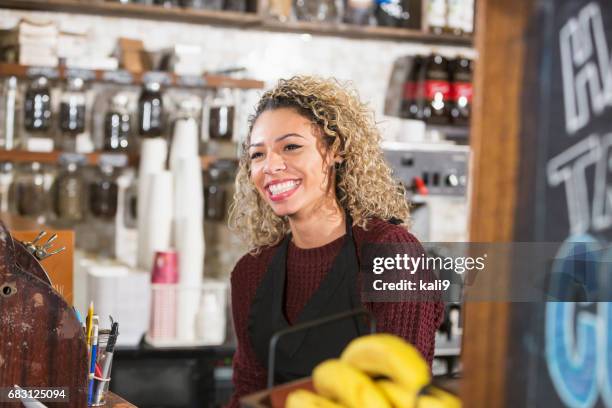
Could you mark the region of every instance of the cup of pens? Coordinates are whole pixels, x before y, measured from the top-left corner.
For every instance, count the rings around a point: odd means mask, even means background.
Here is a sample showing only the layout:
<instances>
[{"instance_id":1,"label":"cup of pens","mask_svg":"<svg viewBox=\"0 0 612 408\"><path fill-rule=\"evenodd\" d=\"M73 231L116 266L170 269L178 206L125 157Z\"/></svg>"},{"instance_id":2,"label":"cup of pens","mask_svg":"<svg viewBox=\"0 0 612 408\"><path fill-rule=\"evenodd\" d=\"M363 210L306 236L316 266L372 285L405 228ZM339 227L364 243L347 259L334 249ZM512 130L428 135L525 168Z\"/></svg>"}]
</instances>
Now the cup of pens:
<instances>
[{"instance_id":1,"label":"cup of pens","mask_svg":"<svg viewBox=\"0 0 612 408\"><path fill-rule=\"evenodd\" d=\"M106 404L106 394L108 393L111 377L111 373L113 354L118 334L118 323L111 320L111 330L99 329L98 317L92 313L93 307L90 307L90 312L88 315L86 330L89 355L88 390L88 406L102 406Z\"/></svg>"},{"instance_id":2,"label":"cup of pens","mask_svg":"<svg viewBox=\"0 0 612 408\"><path fill-rule=\"evenodd\" d=\"M105 356L104 350L107 348L111 332L110 330L99 330L98 337L98 341L92 386L89 391L92 395L91 400L88 405L91 406L103 406L106 402L106 394L108 391L111 378L110 376L112 365L112 356ZM108 368L105 367L108 363Z\"/></svg>"}]
</instances>

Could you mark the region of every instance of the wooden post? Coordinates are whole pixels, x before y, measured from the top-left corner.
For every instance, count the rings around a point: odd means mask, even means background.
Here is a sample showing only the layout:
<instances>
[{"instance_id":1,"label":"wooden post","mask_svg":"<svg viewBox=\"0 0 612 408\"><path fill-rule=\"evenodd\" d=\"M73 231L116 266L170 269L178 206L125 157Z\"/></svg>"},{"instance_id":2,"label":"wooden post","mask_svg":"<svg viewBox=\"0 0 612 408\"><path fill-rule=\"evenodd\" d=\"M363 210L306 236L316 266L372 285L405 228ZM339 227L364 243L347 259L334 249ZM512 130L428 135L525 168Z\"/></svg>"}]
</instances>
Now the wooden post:
<instances>
[{"instance_id":1,"label":"wooden post","mask_svg":"<svg viewBox=\"0 0 612 408\"><path fill-rule=\"evenodd\" d=\"M533 0L478 0L477 7L476 43L478 55L475 69L473 117L471 136L471 146L473 150L471 185L470 242L513 242L517 193L517 182L519 165L521 97L524 55L526 50L525 33L533 4ZM465 335L463 343L463 361L465 373L461 392L465 407L473 408L491 408L504 406L507 358L509 331L510 305L504 302L481 302L465 304ZM508 287L509 279L507 271L499 270L491 284Z\"/></svg>"}]
</instances>

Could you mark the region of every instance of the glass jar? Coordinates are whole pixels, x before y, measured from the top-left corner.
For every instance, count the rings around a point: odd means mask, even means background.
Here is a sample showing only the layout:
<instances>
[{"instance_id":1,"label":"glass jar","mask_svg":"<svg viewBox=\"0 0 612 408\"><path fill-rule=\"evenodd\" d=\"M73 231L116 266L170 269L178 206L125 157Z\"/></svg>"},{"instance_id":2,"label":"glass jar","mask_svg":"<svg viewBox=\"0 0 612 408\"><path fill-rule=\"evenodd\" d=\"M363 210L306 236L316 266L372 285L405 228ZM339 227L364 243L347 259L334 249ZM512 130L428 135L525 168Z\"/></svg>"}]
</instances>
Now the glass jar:
<instances>
[{"instance_id":1,"label":"glass jar","mask_svg":"<svg viewBox=\"0 0 612 408\"><path fill-rule=\"evenodd\" d=\"M343 15L343 0L295 0L294 5L294 11L297 19L303 21L308 21L332 23L339 23Z\"/></svg>"},{"instance_id":2,"label":"glass jar","mask_svg":"<svg viewBox=\"0 0 612 408\"><path fill-rule=\"evenodd\" d=\"M6 79L5 78L2 95L2 103L1 107L2 111L2 132L0 135L0 148L7 150L12 150L20 145L17 138L16 129L17 89L18 82L16 77L13 76Z\"/></svg>"},{"instance_id":3,"label":"glass jar","mask_svg":"<svg viewBox=\"0 0 612 408\"><path fill-rule=\"evenodd\" d=\"M139 112L139 135L145 137L154 137L161 136L163 132L163 101L161 89L161 84L158 82L147 82L144 86L139 98L138 110Z\"/></svg>"},{"instance_id":4,"label":"glass jar","mask_svg":"<svg viewBox=\"0 0 612 408\"><path fill-rule=\"evenodd\" d=\"M204 174L204 209L205 219L215 221L224 221L227 210L227 198L231 189L232 182L235 177L236 167L236 163L232 160L221 159L214 162Z\"/></svg>"},{"instance_id":5,"label":"glass jar","mask_svg":"<svg viewBox=\"0 0 612 408\"><path fill-rule=\"evenodd\" d=\"M77 77L68 79L66 88L60 99L60 128L63 133L72 135L76 135L84 132L85 128L86 104L86 98L83 79Z\"/></svg>"},{"instance_id":6,"label":"glass jar","mask_svg":"<svg viewBox=\"0 0 612 408\"><path fill-rule=\"evenodd\" d=\"M178 0L154 0L152 4L168 8L177 7L178 5Z\"/></svg>"},{"instance_id":7,"label":"glass jar","mask_svg":"<svg viewBox=\"0 0 612 408\"><path fill-rule=\"evenodd\" d=\"M51 97L48 78L41 76L34 79L29 85L26 91L24 101L24 126L27 131L32 132L44 132L49 130L52 116L51 103Z\"/></svg>"},{"instance_id":8,"label":"glass jar","mask_svg":"<svg viewBox=\"0 0 612 408\"><path fill-rule=\"evenodd\" d=\"M55 194L54 201L54 211L59 220L72 223L78 222L84 219L84 192L85 194L84 182L81 175L79 166L76 161L68 161L63 166L56 180L54 190Z\"/></svg>"},{"instance_id":9,"label":"glass jar","mask_svg":"<svg viewBox=\"0 0 612 408\"><path fill-rule=\"evenodd\" d=\"M224 0L179 0L181 6L187 8L201 9L216 10L223 10Z\"/></svg>"},{"instance_id":10,"label":"glass jar","mask_svg":"<svg viewBox=\"0 0 612 408\"><path fill-rule=\"evenodd\" d=\"M2 162L0 165L0 212L3 213L9 212L11 207L9 199L10 193L10 189L14 178L13 165L11 162Z\"/></svg>"},{"instance_id":11,"label":"glass jar","mask_svg":"<svg viewBox=\"0 0 612 408\"><path fill-rule=\"evenodd\" d=\"M374 4L373 0L346 0L345 7L345 11L343 20L347 23L357 25L370 25L373 18Z\"/></svg>"},{"instance_id":12,"label":"glass jar","mask_svg":"<svg viewBox=\"0 0 612 408\"><path fill-rule=\"evenodd\" d=\"M209 121L209 135L210 139L231 141L233 138L235 111L235 102L231 90L227 89L223 89L218 91L209 108L208 123Z\"/></svg>"},{"instance_id":13,"label":"glass jar","mask_svg":"<svg viewBox=\"0 0 612 408\"><path fill-rule=\"evenodd\" d=\"M126 94L120 93L112 98L109 109L105 116L104 127L104 151L122 151L127 150L130 144L131 119L128 107L129 100Z\"/></svg>"},{"instance_id":14,"label":"glass jar","mask_svg":"<svg viewBox=\"0 0 612 408\"><path fill-rule=\"evenodd\" d=\"M38 222L43 222L46 214L48 203L47 199L48 195L45 183L45 176L40 162L34 162L21 168L13 183L15 212L19 215L36 218Z\"/></svg>"},{"instance_id":15,"label":"glass jar","mask_svg":"<svg viewBox=\"0 0 612 408\"><path fill-rule=\"evenodd\" d=\"M89 206L91 214L97 218L108 220L112 220L117 215L118 197L118 186L115 175L114 167L108 164L104 164L99 167L94 181L89 186Z\"/></svg>"},{"instance_id":16,"label":"glass jar","mask_svg":"<svg viewBox=\"0 0 612 408\"><path fill-rule=\"evenodd\" d=\"M208 181L204 188L205 218L208 220L223 221L225 216L226 198L226 193L221 184L222 180L221 171L213 167L207 171Z\"/></svg>"},{"instance_id":17,"label":"glass jar","mask_svg":"<svg viewBox=\"0 0 612 408\"><path fill-rule=\"evenodd\" d=\"M381 26L400 27L404 28L421 29L422 20L422 5L420 1L402 0L376 0L376 6L375 13L377 24Z\"/></svg>"},{"instance_id":18,"label":"glass jar","mask_svg":"<svg viewBox=\"0 0 612 408\"><path fill-rule=\"evenodd\" d=\"M246 0L225 0L224 3L223 8L224 10L240 12L246 12L247 10L247 4Z\"/></svg>"}]
</instances>

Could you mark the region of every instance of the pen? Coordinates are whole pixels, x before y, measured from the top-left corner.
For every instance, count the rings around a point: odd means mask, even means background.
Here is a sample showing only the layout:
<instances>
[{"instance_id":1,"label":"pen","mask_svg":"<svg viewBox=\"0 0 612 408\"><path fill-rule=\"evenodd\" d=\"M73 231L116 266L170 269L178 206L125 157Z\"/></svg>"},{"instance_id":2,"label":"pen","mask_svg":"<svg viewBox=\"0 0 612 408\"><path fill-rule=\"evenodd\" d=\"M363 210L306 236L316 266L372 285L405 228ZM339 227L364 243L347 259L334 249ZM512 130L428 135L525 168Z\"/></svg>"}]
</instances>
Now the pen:
<instances>
[{"instance_id":1,"label":"pen","mask_svg":"<svg viewBox=\"0 0 612 408\"><path fill-rule=\"evenodd\" d=\"M114 349L116 342L118 334L118 322L112 322L111 330L104 355L104 359L102 371L102 377L106 380L110 377L110 369L112 361ZM100 403L107 381L102 381L98 385L95 398L95 403Z\"/></svg>"},{"instance_id":2,"label":"pen","mask_svg":"<svg viewBox=\"0 0 612 408\"><path fill-rule=\"evenodd\" d=\"M91 363L89 373L88 396L88 405L91 405L93 398L93 393L94 377L96 361L98 344L98 324L93 325L93 329L91 355Z\"/></svg>"},{"instance_id":3,"label":"pen","mask_svg":"<svg viewBox=\"0 0 612 408\"><path fill-rule=\"evenodd\" d=\"M91 336L92 322L92 321L94 310L93 301L91 301L90 304L88 311L86 323L86 334L88 349L90 345Z\"/></svg>"},{"instance_id":4,"label":"pen","mask_svg":"<svg viewBox=\"0 0 612 408\"><path fill-rule=\"evenodd\" d=\"M81 315L79 311L76 307L73 307L73 309L75 312L76 316L78 320L81 325L83 324L83 320Z\"/></svg>"}]
</instances>

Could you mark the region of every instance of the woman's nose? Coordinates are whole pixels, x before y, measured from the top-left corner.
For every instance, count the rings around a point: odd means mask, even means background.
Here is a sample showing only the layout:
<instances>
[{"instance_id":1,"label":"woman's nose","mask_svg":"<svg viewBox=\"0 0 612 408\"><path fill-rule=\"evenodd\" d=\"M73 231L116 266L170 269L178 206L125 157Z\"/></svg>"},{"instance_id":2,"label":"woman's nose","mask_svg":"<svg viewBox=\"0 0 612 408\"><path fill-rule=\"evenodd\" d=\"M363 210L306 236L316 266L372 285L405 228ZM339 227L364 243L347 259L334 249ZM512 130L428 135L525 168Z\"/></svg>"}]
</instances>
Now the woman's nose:
<instances>
[{"instance_id":1,"label":"woman's nose","mask_svg":"<svg viewBox=\"0 0 612 408\"><path fill-rule=\"evenodd\" d=\"M273 153L267 155L264 167L264 172L269 173L274 173L286 169L284 158L280 155Z\"/></svg>"}]
</instances>

